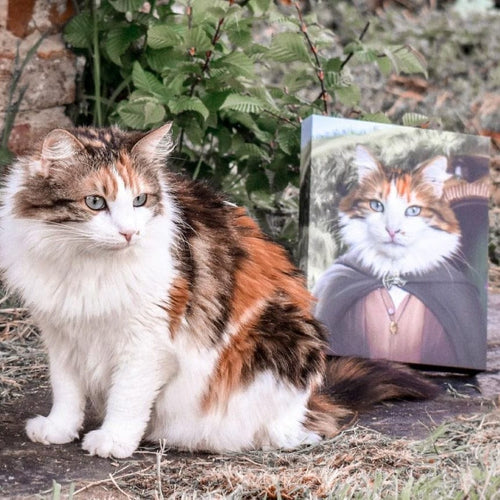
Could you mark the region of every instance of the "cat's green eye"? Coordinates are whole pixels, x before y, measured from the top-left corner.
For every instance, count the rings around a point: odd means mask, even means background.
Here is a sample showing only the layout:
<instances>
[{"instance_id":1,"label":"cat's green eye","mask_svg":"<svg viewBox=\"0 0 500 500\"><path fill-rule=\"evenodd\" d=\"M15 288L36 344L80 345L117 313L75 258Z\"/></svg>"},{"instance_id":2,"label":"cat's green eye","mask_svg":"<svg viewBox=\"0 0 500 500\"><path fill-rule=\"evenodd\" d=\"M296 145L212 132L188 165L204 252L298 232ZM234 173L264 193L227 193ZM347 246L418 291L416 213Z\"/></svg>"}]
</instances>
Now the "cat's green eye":
<instances>
[{"instance_id":1,"label":"cat's green eye","mask_svg":"<svg viewBox=\"0 0 500 500\"><path fill-rule=\"evenodd\" d=\"M370 200L369 205L372 210L376 212L384 212L384 206L380 201L376 200Z\"/></svg>"},{"instance_id":2,"label":"cat's green eye","mask_svg":"<svg viewBox=\"0 0 500 500\"><path fill-rule=\"evenodd\" d=\"M90 195L85 197L85 202L88 207L93 210L99 211L105 209L107 206L105 199L101 196L95 195Z\"/></svg>"},{"instance_id":3,"label":"cat's green eye","mask_svg":"<svg viewBox=\"0 0 500 500\"><path fill-rule=\"evenodd\" d=\"M405 211L405 215L410 217L414 217L420 215L421 211L421 207L417 206L409 206Z\"/></svg>"},{"instance_id":4,"label":"cat's green eye","mask_svg":"<svg viewBox=\"0 0 500 500\"><path fill-rule=\"evenodd\" d=\"M147 194L143 193L134 198L133 202L133 206L135 207L139 207L144 206L147 200Z\"/></svg>"}]
</instances>

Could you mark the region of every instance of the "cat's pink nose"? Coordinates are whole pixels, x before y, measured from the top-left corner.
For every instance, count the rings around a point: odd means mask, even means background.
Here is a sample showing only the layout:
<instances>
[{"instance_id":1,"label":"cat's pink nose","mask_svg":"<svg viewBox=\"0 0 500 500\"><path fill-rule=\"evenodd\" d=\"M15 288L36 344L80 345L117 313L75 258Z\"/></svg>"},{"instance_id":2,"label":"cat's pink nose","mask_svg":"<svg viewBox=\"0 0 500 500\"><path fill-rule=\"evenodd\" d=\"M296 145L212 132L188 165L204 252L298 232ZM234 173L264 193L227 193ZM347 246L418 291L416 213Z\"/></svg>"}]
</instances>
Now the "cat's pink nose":
<instances>
[{"instance_id":1,"label":"cat's pink nose","mask_svg":"<svg viewBox=\"0 0 500 500\"><path fill-rule=\"evenodd\" d=\"M399 230L394 230L386 227L386 231L387 231L389 235L392 240L395 238L396 234L397 234L401 231L398 229Z\"/></svg>"},{"instance_id":2,"label":"cat's pink nose","mask_svg":"<svg viewBox=\"0 0 500 500\"><path fill-rule=\"evenodd\" d=\"M120 232L121 235L125 238L128 243L130 242L132 238L134 233L132 232Z\"/></svg>"}]
</instances>

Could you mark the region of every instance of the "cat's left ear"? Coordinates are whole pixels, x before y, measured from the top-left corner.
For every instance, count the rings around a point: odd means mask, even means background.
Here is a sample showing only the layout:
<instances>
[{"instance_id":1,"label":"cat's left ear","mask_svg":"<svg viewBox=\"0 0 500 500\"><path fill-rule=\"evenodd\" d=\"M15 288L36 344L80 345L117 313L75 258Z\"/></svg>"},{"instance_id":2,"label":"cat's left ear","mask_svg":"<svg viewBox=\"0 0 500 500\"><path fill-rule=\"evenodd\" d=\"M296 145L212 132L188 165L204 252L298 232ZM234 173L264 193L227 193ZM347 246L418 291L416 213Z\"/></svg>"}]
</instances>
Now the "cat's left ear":
<instances>
[{"instance_id":1,"label":"cat's left ear","mask_svg":"<svg viewBox=\"0 0 500 500\"><path fill-rule=\"evenodd\" d=\"M447 172L448 164L447 157L440 155L429 160L418 167L417 170L421 172L424 178L433 188L436 196L440 198L443 193L444 184L452 175Z\"/></svg>"},{"instance_id":2,"label":"cat's left ear","mask_svg":"<svg viewBox=\"0 0 500 500\"><path fill-rule=\"evenodd\" d=\"M150 132L140 139L132 148L132 153L138 154L152 160L164 160L173 149L174 147L170 131L172 126L172 122L170 122Z\"/></svg>"}]
</instances>

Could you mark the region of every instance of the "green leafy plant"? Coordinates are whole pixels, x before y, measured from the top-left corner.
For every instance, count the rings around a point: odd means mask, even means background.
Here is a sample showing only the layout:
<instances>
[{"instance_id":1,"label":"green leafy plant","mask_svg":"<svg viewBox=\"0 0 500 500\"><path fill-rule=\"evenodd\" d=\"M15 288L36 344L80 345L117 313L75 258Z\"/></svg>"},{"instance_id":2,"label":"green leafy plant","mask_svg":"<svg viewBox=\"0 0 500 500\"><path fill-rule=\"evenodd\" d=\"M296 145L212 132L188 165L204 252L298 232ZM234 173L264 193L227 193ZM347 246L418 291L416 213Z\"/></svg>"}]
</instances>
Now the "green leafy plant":
<instances>
[{"instance_id":1,"label":"green leafy plant","mask_svg":"<svg viewBox=\"0 0 500 500\"><path fill-rule=\"evenodd\" d=\"M269 232L287 239L295 232L295 220L288 217L297 213L296 190L299 176L300 124L302 119L313 113L365 115L359 107L360 89L349 75L347 64L375 63L385 75L393 70L425 73L425 64L417 52L407 46L379 47L363 41L365 29L358 39L341 48L332 31L321 26L313 13L304 16L298 2L283 13L269 0L251 0L238 3L232 0L182 0L158 3L139 0L104 0L87 2L65 28L65 39L75 50L86 55L88 62L88 92L84 100L93 103L91 113L80 115L79 120L101 125L112 123L135 129L152 128L172 119L178 143L174 157L177 166L195 178L207 178L227 192L235 201L250 208ZM383 115L367 114L366 118L387 120Z\"/></svg>"},{"instance_id":2,"label":"green leafy plant","mask_svg":"<svg viewBox=\"0 0 500 500\"><path fill-rule=\"evenodd\" d=\"M20 81L25 68L28 63L35 54L38 48L45 38L47 34L43 34L33 45L27 52L23 60L21 59L20 52L20 48L18 43L14 64L14 68L8 91L8 95L6 111L4 119L3 128L0 134L0 169L9 164L12 160L14 156L8 147L8 143L11 132L14 125L15 119L19 111L21 103L28 88L28 84L20 85Z\"/></svg>"}]
</instances>

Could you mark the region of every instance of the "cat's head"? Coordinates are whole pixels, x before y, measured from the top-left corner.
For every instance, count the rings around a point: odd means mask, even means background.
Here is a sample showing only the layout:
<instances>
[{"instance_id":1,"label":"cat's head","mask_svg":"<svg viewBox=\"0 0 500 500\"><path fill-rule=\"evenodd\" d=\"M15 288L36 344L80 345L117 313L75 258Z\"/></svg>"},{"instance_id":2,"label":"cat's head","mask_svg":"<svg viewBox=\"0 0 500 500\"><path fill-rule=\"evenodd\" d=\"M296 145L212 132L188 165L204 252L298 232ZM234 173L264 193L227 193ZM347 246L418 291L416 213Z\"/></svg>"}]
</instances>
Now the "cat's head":
<instances>
[{"instance_id":1,"label":"cat's head","mask_svg":"<svg viewBox=\"0 0 500 500\"><path fill-rule=\"evenodd\" d=\"M339 208L341 227L341 236L362 263L380 277L388 273L423 273L436 267L454 255L458 251L460 240L460 227L452 209L442 196L445 181L451 176L447 173L447 158L443 156L436 156L410 170L385 168L364 146L357 146L355 160L358 172L358 185L340 201Z\"/></svg>"},{"instance_id":2,"label":"cat's head","mask_svg":"<svg viewBox=\"0 0 500 500\"><path fill-rule=\"evenodd\" d=\"M12 200L12 213L16 218L41 222L47 234L58 234L60 242L79 244L82 249L113 250L132 248L143 238L151 221L166 210L162 175L166 156L172 145L169 132L170 123L149 133L125 132L115 128L104 129L80 128L69 131L60 129L53 130L45 137L38 153L19 162L17 166L18 180Z\"/></svg>"}]
</instances>

